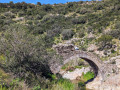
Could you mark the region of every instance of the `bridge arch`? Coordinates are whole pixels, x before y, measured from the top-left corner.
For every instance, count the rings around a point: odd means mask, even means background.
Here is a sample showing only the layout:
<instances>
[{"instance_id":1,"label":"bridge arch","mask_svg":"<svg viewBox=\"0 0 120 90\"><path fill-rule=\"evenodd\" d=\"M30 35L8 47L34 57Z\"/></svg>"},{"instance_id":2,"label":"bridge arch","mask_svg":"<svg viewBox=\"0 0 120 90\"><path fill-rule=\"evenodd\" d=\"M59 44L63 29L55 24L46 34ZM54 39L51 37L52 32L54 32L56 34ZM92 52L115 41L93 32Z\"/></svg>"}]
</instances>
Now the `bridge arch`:
<instances>
[{"instance_id":1,"label":"bridge arch","mask_svg":"<svg viewBox=\"0 0 120 90\"><path fill-rule=\"evenodd\" d=\"M107 75L113 73L113 69L115 73L116 72L118 71L118 70L116 66L117 65L106 64L102 62L98 56L92 53L86 51L76 50L74 49L74 45L70 44L71 45L65 44L63 45L57 45L53 47L56 51L57 53L58 54L62 56L63 57L63 61L62 64L58 63L55 63L50 66L52 72L56 74L56 73L60 73L59 72L63 65L64 65L70 61L78 58L81 58L88 62L91 67L93 68L95 75L95 77L99 76L102 77L103 81L104 80L109 76Z\"/></svg>"}]
</instances>

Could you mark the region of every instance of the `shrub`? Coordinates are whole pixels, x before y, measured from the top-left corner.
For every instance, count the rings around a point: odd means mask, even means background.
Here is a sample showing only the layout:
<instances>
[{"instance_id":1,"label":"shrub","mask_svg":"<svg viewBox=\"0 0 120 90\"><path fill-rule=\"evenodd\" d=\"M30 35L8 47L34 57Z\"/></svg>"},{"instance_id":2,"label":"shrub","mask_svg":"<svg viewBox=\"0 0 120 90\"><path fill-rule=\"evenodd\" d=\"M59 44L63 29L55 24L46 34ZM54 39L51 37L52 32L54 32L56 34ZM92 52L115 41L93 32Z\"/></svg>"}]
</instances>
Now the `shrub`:
<instances>
[{"instance_id":1,"label":"shrub","mask_svg":"<svg viewBox=\"0 0 120 90\"><path fill-rule=\"evenodd\" d=\"M47 58L49 58L49 61L51 57L45 55L48 55L46 50L45 48L45 44L43 40L43 38L37 37L28 33L27 27L21 25L17 25L13 26L9 27L10 28L3 33L5 34L1 36L0 43L0 54L6 55L5 56L6 60L4 61L8 61L3 63L5 63L4 66L16 76L20 78L25 79L26 83L30 84L35 82L35 79L36 77L38 82L36 82L37 84L40 81L45 84L44 82L46 82L45 79L45 78L40 77L43 75L45 77L47 77L47 73L50 72L51 74L49 67L48 68ZM44 69L46 68L47 70ZM50 53L49 54L50 56Z\"/></svg>"},{"instance_id":2,"label":"shrub","mask_svg":"<svg viewBox=\"0 0 120 90\"><path fill-rule=\"evenodd\" d=\"M59 79L53 86L51 90L75 90L75 85L68 80L66 79Z\"/></svg>"},{"instance_id":3,"label":"shrub","mask_svg":"<svg viewBox=\"0 0 120 90\"><path fill-rule=\"evenodd\" d=\"M40 2L36 2L38 3L36 4L41 6L41 3Z\"/></svg>"},{"instance_id":4,"label":"shrub","mask_svg":"<svg viewBox=\"0 0 120 90\"><path fill-rule=\"evenodd\" d=\"M28 17L30 14L31 16L33 12L32 9L27 9L26 15L27 13Z\"/></svg>"},{"instance_id":5,"label":"shrub","mask_svg":"<svg viewBox=\"0 0 120 90\"><path fill-rule=\"evenodd\" d=\"M120 5L118 5L120 4L116 5L114 9L116 10L120 10Z\"/></svg>"},{"instance_id":6,"label":"shrub","mask_svg":"<svg viewBox=\"0 0 120 90\"><path fill-rule=\"evenodd\" d=\"M32 33L36 35L39 34L43 34L44 32L44 31L41 27L37 27L37 25L32 32L34 32Z\"/></svg>"},{"instance_id":7,"label":"shrub","mask_svg":"<svg viewBox=\"0 0 120 90\"><path fill-rule=\"evenodd\" d=\"M75 24L85 24L86 22L86 17L80 16L82 17L80 17L73 19L72 18L72 23Z\"/></svg>"},{"instance_id":8,"label":"shrub","mask_svg":"<svg viewBox=\"0 0 120 90\"><path fill-rule=\"evenodd\" d=\"M112 31L108 32L108 34L115 38L119 38L120 40L120 29L116 29L114 30L110 30Z\"/></svg>"},{"instance_id":9,"label":"shrub","mask_svg":"<svg viewBox=\"0 0 120 90\"><path fill-rule=\"evenodd\" d=\"M77 12L77 13L82 14L84 14L88 12L88 9L84 8L82 8L78 11Z\"/></svg>"},{"instance_id":10,"label":"shrub","mask_svg":"<svg viewBox=\"0 0 120 90\"><path fill-rule=\"evenodd\" d=\"M4 24L4 20L2 19L0 19L0 26L3 26Z\"/></svg>"},{"instance_id":11,"label":"shrub","mask_svg":"<svg viewBox=\"0 0 120 90\"><path fill-rule=\"evenodd\" d=\"M43 11L44 10L47 12L52 10L53 9L52 5L44 5L43 7Z\"/></svg>"},{"instance_id":12,"label":"shrub","mask_svg":"<svg viewBox=\"0 0 120 90\"><path fill-rule=\"evenodd\" d=\"M102 3L98 3L100 4L96 4L96 6L92 8L95 10L100 10L104 9L104 5L103 7Z\"/></svg>"},{"instance_id":13,"label":"shrub","mask_svg":"<svg viewBox=\"0 0 120 90\"><path fill-rule=\"evenodd\" d=\"M1 14L0 19L5 19L6 17L2 15Z\"/></svg>"},{"instance_id":14,"label":"shrub","mask_svg":"<svg viewBox=\"0 0 120 90\"><path fill-rule=\"evenodd\" d=\"M116 22L114 28L116 29L120 29L120 22Z\"/></svg>"},{"instance_id":15,"label":"shrub","mask_svg":"<svg viewBox=\"0 0 120 90\"><path fill-rule=\"evenodd\" d=\"M98 42L102 42L106 43L111 41L112 40L112 36L108 35L102 35L102 36L98 38Z\"/></svg>"},{"instance_id":16,"label":"shrub","mask_svg":"<svg viewBox=\"0 0 120 90\"><path fill-rule=\"evenodd\" d=\"M35 86L34 85L33 90L41 90L40 86L38 85L39 86Z\"/></svg>"},{"instance_id":17,"label":"shrub","mask_svg":"<svg viewBox=\"0 0 120 90\"><path fill-rule=\"evenodd\" d=\"M27 24L32 25L33 25L33 22L32 21L28 21Z\"/></svg>"},{"instance_id":18,"label":"shrub","mask_svg":"<svg viewBox=\"0 0 120 90\"><path fill-rule=\"evenodd\" d=\"M51 30L50 30L46 33L51 37L59 36L59 35L62 31L60 26L58 24L54 24L53 26L52 24Z\"/></svg>"},{"instance_id":19,"label":"shrub","mask_svg":"<svg viewBox=\"0 0 120 90\"><path fill-rule=\"evenodd\" d=\"M81 81L78 83L78 88L80 88L80 90L86 90L85 85L85 83Z\"/></svg>"},{"instance_id":20,"label":"shrub","mask_svg":"<svg viewBox=\"0 0 120 90\"><path fill-rule=\"evenodd\" d=\"M23 11L19 11L21 12L18 12L18 16L21 17L25 16L25 13Z\"/></svg>"},{"instance_id":21,"label":"shrub","mask_svg":"<svg viewBox=\"0 0 120 90\"><path fill-rule=\"evenodd\" d=\"M13 20L9 19L8 20L4 20L4 24L10 25L10 24L14 22Z\"/></svg>"},{"instance_id":22,"label":"shrub","mask_svg":"<svg viewBox=\"0 0 120 90\"><path fill-rule=\"evenodd\" d=\"M45 15L42 19L42 23L44 23L51 19L53 17L49 15Z\"/></svg>"},{"instance_id":23,"label":"shrub","mask_svg":"<svg viewBox=\"0 0 120 90\"><path fill-rule=\"evenodd\" d=\"M69 3L67 3L67 7L69 8L73 7L73 3L71 2Z\"/></svg>"},{"instance_id":24,"label":"shrub","mask_svg":"<svg viewBox=\"0 0 120 90\"><path fill-rule=\"evenodd\" d=\"M79 87L84 86L85 86L85 83L83 82L79 82L78 85Z\"/></svg>"},{"instance_id":25,"label":"shrub","mask_svg":"<svg viewBox=\"0 0 120 90\"><path fill-rule=\"evenodd\" d=\"M101 49L104 49L108 44L108 46L111 45L111 42L113 38L111 35L103 35L97 39L97 43L98 42Z\"/></svg>"},{"instance_id":26,"label":"shrub","mask_svg":"<svg viewBox=\"0 0 120 90\"><path fill-rule=\"evenodd\" d=\"M115 53L116 52L113 48L111 51L111 53Z\"/></svg>"},{"instance_id":27,"label":"shrub","mask_svg":"<svg viewBox=\"0 0 120 90\"><path fill-rule=\"evenodd\" d=\"M85 36L85 31L83 29L79 31L78 34L79 37L82 38Z\"/></svg>"},{"instance_id":28,"label":"shrub","mask_svg":"<svg viewBox=\"0 0 120 90\"><path fill-rule=\"evenodd\" d=\"M46 14L46 12L42 11L40 11L39 14L36 15L35 19L38 20L42 19Z\"/></svg>"},{"instance_id":29,"label":"shrub","mask_svg":"<svg viewBox=\"0 0 120 90\"><path fill-rule=\"evenodd\" d=\"M40 15L38 15L34 18L37 20L43 19L42 18L42 16Z\"/></svg>"},{"instance_id":30,"label":"shrub","mask_svg":"<svg viewBox=\"0 0 120 90\"><path fill-rule=\"evenodd\" d=\"M93 27L92 26L88 26L87 29L87 31L88 33L93 32Z\"/></svg>"},{"instance_id":31,"label":"shrub","mask_svg":"<svg viewBox=\"0 0 120 90\"><path fill-rule=\"evenodd\" d=\"M72 38L72 37L74 34L74 32L73 31L69 29L65 29L64 31L63 29L62 35L64 40L66 40Z\"/></svg>"}]
</instances>

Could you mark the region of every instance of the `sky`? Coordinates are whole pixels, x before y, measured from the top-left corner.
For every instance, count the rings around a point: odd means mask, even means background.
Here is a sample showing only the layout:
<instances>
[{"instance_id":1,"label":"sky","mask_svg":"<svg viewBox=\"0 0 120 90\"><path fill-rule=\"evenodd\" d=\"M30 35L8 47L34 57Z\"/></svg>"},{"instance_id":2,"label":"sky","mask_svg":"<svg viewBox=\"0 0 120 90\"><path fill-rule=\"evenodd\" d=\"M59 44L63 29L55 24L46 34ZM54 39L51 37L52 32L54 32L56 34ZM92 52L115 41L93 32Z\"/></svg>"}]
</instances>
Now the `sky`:
<instances>
[{"instance_id":1,"label":"sky","mask_svg":"<svg viewBox=\"0 0 120 90\"><path fill-rule=\"evenodd\" d=\"M32 3L36 4L37 2L41 2L43 4L53 4L57 3L55 4L61 3L72 2L77 1L75 2L80 1L92 1L90 0L0 0L0 3L10 3L8 2L13 1L15 3L19 2L23 2L23 1L27 3Z\"/></svg>"}]
</instances>

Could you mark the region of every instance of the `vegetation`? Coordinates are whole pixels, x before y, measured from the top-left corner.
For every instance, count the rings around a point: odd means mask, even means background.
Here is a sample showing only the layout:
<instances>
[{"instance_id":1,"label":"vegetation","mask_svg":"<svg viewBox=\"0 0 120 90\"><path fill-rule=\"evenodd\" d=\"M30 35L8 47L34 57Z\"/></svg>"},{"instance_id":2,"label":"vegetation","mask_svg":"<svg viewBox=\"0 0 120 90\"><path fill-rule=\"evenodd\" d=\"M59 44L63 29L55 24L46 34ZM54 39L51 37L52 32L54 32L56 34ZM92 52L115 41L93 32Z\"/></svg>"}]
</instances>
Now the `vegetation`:
<instances>
[{"instance_id":1,"label":"vegetation","mask_svg":"<svg viewBox=\"0 0 120 90\"><path fill-rule=\"evenodd\" d=\"M78 86L80 89L81 90L86 90L85 85L85 83L84 82L80 82L79 81Z\"/></svg>"},{"instance_id":2,"label":"vegetation","mask_svg":"<svg viewBox=\"0 0 120 90\"><path fill-rule=\"evenodd\" d=\"M60 90L75 90L75 84L71 83L69 80L65 79L61 79L57 81L57 84L53 85L52 90L57 90L55 89Z\"/></svg>"},{"instance_id":3,"label":"vegetation","mask_svg":"<svg viewBox=\"0 0 120 90\"><path fill-rule=\"evenodd\" d=\"M107 35L102 35L102 36L98 38L97 42L99 43L100 47L100 48L104 49L106 46L110 46L112 43L111 42L113 38L111 37L113 36Z\"/></svg>"},{"instance_id":4,"label":"vegetation","mask_svg":"<svg viewBox=\"0 0 120 90\"><path fill-rule=\"evenodd\" d=\"M60 79L50 71L49 65L51 62L55 62L62 63L61 57L57 55L55 51L52 49L52 45L60 42L62 43L66 40L73 38L80 38L80 40L73 43L79 47L79 49L86 51L90 44L96 44L99 48L99 50L103 50L107 51L109 48L112 52L111 56L120 54L119 52L114 50L114 44L117 44L117 48L120 48L119 44L120 36L120 0L108 0L96 1L92 0L94 1L89 1L69 2L65 4L60 4L48 5L50 4L42 5L39 1L36 5L24 2L13 3L12 1L8 3L0 3L0 88L5 89L15 89L19 88L23 89L20 83L24 83L27 88L32 88L35 90L43 89L60 90L61 87L64 90L74 90L75 86L68 80ZM83 75L83 79L86 81L94 77L94 75L91 71ZM75 66L73 67L77 68L82 68L82 62ZM83 82L80 82L78 86L85 86ZM95 37L89 37L90 33ZM63 69L67 69L67 66L64 66ZM8 78L11 77L11 80ZM108 58L108 56L105 57Z\"/></svg>"},{"instance_id":5,"label":"vegetation","mask_svg":"<svg viewBox=\"0 0 120 90\"><path fill-rule=\"evenodd\" d=\"M82 59L75 59L77 60L72 60L66 64L61 68L63 70L72 72L73 71L77 68L80 69L83 67L87 67L90 66L86 63L85 65L85 61Z\"/></svg>"},{"instance_id":6,"label":"vegetation","mask_svg":"<svg viewBox=\"0 0 120 90\"><path fill-rule=\"evenodd\" d=\"M88 72L85 74L83 74L83 78L85 81L86 82L89 80L94 78L94 73L92 72Z\"/></svg>"}]
</instances>

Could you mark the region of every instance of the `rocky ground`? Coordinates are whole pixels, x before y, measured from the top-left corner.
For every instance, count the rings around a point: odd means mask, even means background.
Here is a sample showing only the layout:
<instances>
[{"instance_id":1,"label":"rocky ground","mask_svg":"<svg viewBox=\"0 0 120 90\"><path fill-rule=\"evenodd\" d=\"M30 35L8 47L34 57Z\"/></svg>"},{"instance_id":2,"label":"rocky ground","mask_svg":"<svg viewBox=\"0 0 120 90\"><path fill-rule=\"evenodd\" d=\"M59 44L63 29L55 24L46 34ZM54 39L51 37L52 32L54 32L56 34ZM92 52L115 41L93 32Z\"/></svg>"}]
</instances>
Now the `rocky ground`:
<instances>
[{"instance_id":1,"label":"rocky ground","mask_svg":"<svg viewBox=\"0 0 120 90\"><path fill-rule=\"evenodd\" d=\"M109 78L105 81L101 81L101 77L97 76L93 81L88 83L86 86L86 88L88 88L94 90L120 90L120 70L119 70L118 74L113 76L109 76ZM83 68L79 69L78 68L73 71L72 72L68 71L61 70L60 73L61 74L63 78L70 79L71 81L76 80L78 79L76 78L81 76L83 72L85 73L91 70L91 68L89 67L81 67ZM117 56L112 58L108 61L104 63L110 63L114 61L115 61L116 64L119 69L120 69L120 60L120 56Z\"/></svg>"},{"instance_id":2,"label":"rocky ground","mask_svg":"<svg viewBox=\"0 0 120 90\"><path fill-rule=\"evenodd\" d=\"M87 88L94 90L120 90L120 73L114 76L109 77L105 82L101 82L101 78L100 77L96 77L94 80L94 81L91 82L86 85Z\"/></svg>"},{"instance_id":3,"label":"rocky ground","mask_svg":"<svg viewBox=\"0 0 120 90\"><path fill-rule=\"evenodd\" d=\"M61 71L62 77L67 79L74 80L78 77L82 75L82 73L86 74L89 70L90 72L90 68L88 66L87 68L83 67L80 69L78 69L78 68L71 72L70 71L64 72L66 71Z\"/></svg>"},{"instance_id":4,"label":"rocky ground","mask_svg":"<svg viewBox=\"0 0 120 90\"><path fill-rule=\"evenodd\" d=\"M86 85L87 88L95 90L120 90L120 56L117 56L112 58L108 61L110 62L106 62L108 63L113 62L114 59L117 66L119 69L119 70L118 74L113 76L109 76L109 78L105 81L101 82L101 78L99 76L97 77L91 82Z\"/></svg>"}]
</instances>

